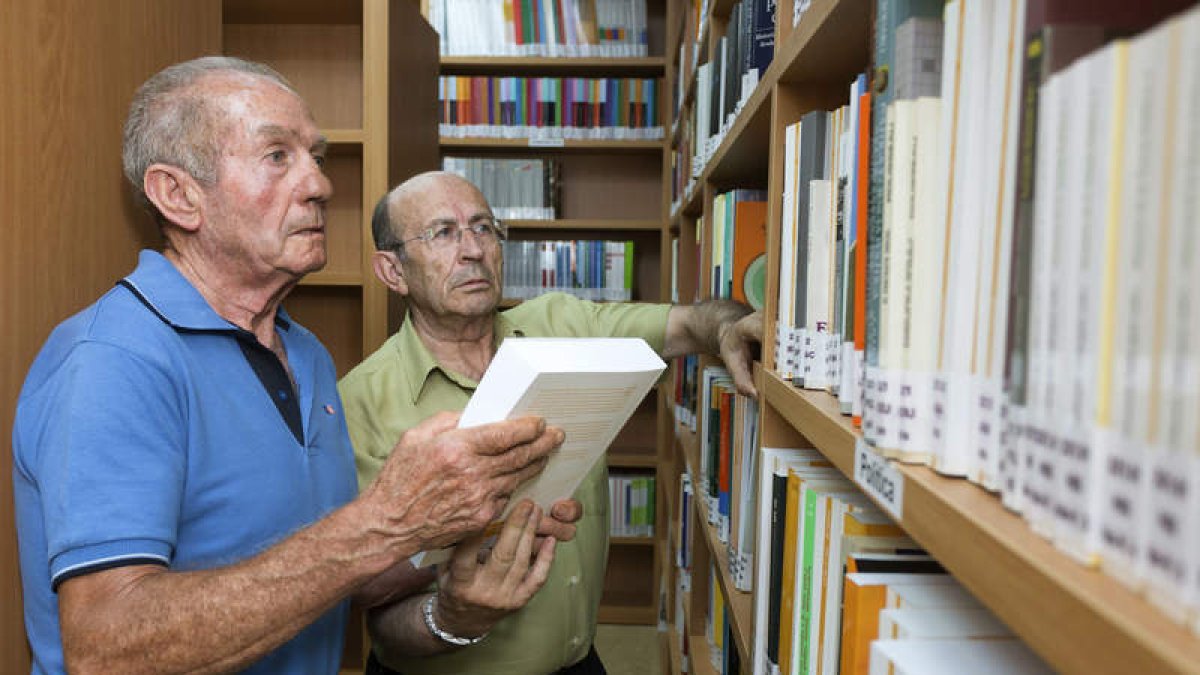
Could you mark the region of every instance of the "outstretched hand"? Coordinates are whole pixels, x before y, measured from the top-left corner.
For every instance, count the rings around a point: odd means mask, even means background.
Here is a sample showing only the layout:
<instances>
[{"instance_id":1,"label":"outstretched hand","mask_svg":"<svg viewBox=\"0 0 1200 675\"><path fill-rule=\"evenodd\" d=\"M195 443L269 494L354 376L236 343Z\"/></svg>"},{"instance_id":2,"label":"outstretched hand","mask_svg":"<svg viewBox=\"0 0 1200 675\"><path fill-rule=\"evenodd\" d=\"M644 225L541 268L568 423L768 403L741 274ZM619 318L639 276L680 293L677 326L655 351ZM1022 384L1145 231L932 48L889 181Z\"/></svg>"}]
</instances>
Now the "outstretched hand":
<instances>
[{"instance_id":1,"label":"outstretched hand","mask_svg":"<svg viewBox=\"0 0 1200 675\"><path fill-rule=\"evenodd\" d=\"M723 324L719 330L718 339L721 358L730 374L739 393L757 398L757 391L754 386L752 369L754 357L753 344L761 344L763 333L762 318L760 312L756 311L730 323Z\"/></svg>"},{"instance_id":2,"label":"outstretched hand","mask_svg":"<svg viewBox=\"0 0 1200 675\"><path fill-rule=\"evenodd\" d=\"M439 571L438 579L439 585L435 609L435 621L440 628L460 637L472 637L484 634L500 619L524 606L545 583L554 557L555 537L537 537L539 524L543 519L543 511L528 500L524 500L513 510L490 550L486 548L487 535L475 535L459 543L452 558Z\"/></svg>"}]
</instances>

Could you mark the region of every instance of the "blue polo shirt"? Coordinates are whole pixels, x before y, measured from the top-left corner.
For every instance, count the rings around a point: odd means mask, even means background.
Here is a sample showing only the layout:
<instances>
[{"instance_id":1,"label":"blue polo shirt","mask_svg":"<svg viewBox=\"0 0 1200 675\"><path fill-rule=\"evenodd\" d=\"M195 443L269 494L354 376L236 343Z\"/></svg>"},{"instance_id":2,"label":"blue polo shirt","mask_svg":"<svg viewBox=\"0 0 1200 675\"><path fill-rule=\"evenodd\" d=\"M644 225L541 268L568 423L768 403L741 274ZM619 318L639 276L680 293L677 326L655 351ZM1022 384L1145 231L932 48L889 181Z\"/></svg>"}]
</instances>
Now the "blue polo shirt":
<instances>
[{"instance_id":1,"label":"blue polo shirt","mask_svg":"<svg viewBox=\"0 0 1200 675\"><path fill-rule=\"evenodd\" d=\"M330 356L314 335L280 312L276 327L286 347L300 413L300 429L290 428L278 401L292 391L268 391L244 350L245 332L220 317L167 259L154 251L142 251L136 271L91 306L56 327L33 363L19 398L13 435L15 501L26 625L33 652L33 673L63 673L56 587L66 578L120 565L155 563L180 571L225 566L254 555L352 499L357 492L354 462ZM259 673L337 673L349 603L343 602L247 671Z\"/></svg>"}]
</instances>

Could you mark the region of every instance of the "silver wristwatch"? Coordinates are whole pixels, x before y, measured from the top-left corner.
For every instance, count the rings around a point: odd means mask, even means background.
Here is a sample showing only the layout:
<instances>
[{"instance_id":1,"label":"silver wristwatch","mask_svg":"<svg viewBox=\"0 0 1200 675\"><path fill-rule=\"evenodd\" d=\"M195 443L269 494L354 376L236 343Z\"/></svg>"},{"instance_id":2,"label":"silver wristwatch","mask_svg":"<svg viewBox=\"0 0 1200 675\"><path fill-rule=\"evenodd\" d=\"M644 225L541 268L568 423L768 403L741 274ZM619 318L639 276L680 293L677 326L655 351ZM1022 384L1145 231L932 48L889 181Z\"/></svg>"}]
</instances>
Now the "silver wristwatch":
<instances>
[{"instance_id":1,"label":"silver wristwatch","mask_svg":"<svg viewBox=\"0 0 1200 675\"><path fill-rule=\"evenodd\" d=\"M441 640L449 644L457 646L467 646L476 644L484 640L488 634L487 632L476 637L467 638L454 635L440 628L436 623L433 615L436 598L436 594L429 596L422 604L422 613L425 625L432 634Z\"/></svg>"}]
</instances>

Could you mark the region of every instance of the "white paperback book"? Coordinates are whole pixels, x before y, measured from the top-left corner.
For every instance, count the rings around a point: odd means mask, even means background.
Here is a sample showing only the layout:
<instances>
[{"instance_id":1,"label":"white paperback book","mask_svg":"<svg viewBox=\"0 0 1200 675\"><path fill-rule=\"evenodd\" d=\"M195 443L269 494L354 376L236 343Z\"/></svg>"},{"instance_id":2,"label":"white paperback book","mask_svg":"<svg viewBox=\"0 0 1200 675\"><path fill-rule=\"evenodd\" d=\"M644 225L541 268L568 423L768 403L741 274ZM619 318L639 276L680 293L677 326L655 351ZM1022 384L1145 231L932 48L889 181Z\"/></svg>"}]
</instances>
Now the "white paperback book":
<instances>
[{"instance_id":1,"label":"white paperback book","mask_svg":"<svg viewBox=\"0 0 1200 675\"><path fill-rule=\"evenodd\" d=\"M546 510L557 500L569 498L615 438L667 365L641 338L529 338L504 340L459 419L459 428L468 428L529 415L541 416L548 425L563 429L566 435L563 445L552 453L544 471L515 490L499 520L506 518L514 506L527 497ZM449 549L419 553L411 559L418 568L448 559Z\"/></svg>"}]
</instances>

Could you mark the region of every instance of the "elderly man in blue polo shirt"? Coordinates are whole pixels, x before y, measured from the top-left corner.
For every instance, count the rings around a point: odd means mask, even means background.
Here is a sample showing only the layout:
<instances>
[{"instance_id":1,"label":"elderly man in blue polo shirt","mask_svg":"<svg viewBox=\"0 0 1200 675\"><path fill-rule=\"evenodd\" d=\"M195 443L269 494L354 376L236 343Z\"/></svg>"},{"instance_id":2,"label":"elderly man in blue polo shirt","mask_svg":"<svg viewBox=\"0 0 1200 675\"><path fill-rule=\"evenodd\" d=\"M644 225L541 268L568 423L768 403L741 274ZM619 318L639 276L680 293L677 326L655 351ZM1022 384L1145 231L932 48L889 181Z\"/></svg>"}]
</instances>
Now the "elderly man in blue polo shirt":
<instances>
[{"instance_id":1,"label":"elderly man in blue polo shirt","mask_svg":"<svg viewBox=\"0 0 1200 675\"><path fill-rule=\"evenodd\" d=\"M14 478L25 614L35 673L232 671L332 674L339 669L350 594L371 605L409 594L398 571L411 554L468 537L467 560L456 558L456 601L427 622L430 632L464 630L455 609L472 610L471 600L519 606L543 583L554 552L552 537L536 542L537 532L570 539L578 504L555 505L557 521L525 502L508 521L490 556L477 555L482 528L500 511L514 487L538 471L563 434L532 418L468 431L454 430L455 415L441 415L402 436L376 482L357 499L355 468L332 361L315 336L289 318L279 303L304 275L325 265L325 206L332 189L322 170L326 146L305 103L278 74L262 65L213 56L169 67L144 83L133 102L125 131L125 172L160 224L166 249L142 253L136 270L94 304L56 328L31 368L18 403L14 435ZM499 576L513 582L483 595L477 580Z\"/></svg>"}]
</instances>

